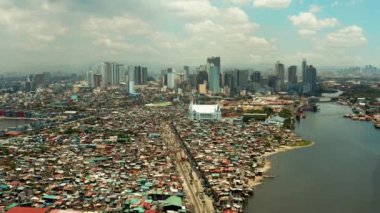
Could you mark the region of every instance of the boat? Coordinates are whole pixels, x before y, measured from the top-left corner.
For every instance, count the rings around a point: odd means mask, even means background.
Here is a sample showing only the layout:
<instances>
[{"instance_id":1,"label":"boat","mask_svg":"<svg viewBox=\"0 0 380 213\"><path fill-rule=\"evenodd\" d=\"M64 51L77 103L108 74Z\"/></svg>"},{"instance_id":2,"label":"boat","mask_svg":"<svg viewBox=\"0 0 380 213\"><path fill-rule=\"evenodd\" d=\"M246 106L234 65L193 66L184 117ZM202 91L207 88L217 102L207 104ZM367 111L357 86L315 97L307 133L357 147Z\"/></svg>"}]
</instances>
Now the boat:
<instances>
[{"instance_id":1,"label":"boat","mask_svg":"<svg viewBox=\"0 0 380 213\"><path fill-rule=\"evenodd\" d=\"M358 114L360 112L357 108L353 107L355 108L352 108L352 112L356 114Z\"/></svg>"}]
</instances>

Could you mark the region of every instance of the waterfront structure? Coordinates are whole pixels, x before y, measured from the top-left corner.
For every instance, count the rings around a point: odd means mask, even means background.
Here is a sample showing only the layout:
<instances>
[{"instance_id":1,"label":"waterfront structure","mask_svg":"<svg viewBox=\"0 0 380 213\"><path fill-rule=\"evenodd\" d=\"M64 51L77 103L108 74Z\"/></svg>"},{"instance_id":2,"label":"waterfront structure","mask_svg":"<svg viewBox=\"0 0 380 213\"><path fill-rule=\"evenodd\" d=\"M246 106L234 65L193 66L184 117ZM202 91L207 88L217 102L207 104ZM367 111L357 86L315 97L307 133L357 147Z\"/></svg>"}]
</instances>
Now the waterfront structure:
<instances>
[{"instance_id":1,"label":"waterfront structure","mask_svg":"<svg viewBox=\"0 0 380 213\"><path fill-rule=\"evenodd\" d=\"M211 105L204 105L194 104L192 100L189 106L189 108L188 115L191 120L221 120L221 110L219 104Z\"/></svg>"},{"instance_id":2,"label":"waterfront structure","mask_svg":"<svg viewBox=\"0 0 380 213\"><path fill-rule=\"evenodd\" d=\"M212 94L216 94L220 93L220 73L218 67L213 64L209 64L209 75L210 79L209 84L209 90Z\"/></svg>"},{"instance_id":3,"label":"waterfront structure","mask_svg":"<svg viewBox=\"0 0 380 213\"><path fill-rule=\"evenodd\" d=\"M307 77L307 63L305 58L302 62L302 82L304 82L305 84Z\"/></svg>"},{"instance_id":4,"label":"waterfront structure","mask_svg":"<svg viewBox=\"0 0 380 213\"><path fill-rule=\"evenodd\" d=\"M101 67L102 71L103 77L102 81L103 87L109 87L118 86L120 83L120 68L124 65L114 62L104 62Z\"/></svg>"},{"instance_id":5,"label":"waterfront structure","mask_svg":"<svg viewBox=\"0 0 380 213\"><path fill-rule=\"evenodd\" d=\"M278 88L277 89L281 91L284 89L285 75L285 71L284 64L280 63L280 61L279 61L275 64L275 68L277 79Z\"/></svg>"}]
</instances>

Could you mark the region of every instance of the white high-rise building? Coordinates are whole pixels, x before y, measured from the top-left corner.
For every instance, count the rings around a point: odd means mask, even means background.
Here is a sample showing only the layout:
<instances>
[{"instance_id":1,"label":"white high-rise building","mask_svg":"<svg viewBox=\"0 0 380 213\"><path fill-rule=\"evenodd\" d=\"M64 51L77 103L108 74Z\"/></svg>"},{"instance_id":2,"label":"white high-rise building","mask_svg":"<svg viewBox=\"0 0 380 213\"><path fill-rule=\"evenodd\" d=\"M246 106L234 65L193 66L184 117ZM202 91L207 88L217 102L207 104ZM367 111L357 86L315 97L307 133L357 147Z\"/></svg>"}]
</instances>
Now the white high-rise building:
<instances>
[{"instance_id":1,"label":"white high-rise building","mask_svg":"<svg viewBox=\"0 0 380 213\"><path fill-rule=\"evenodd\" d=\"M135 71L134 66L129 66L128 69L128 92L131 94L135 93L134 86L135 88L135 82L134 69Z\"/></svg>"},{"instance_id":2,"label":"white high-rise building","mask_svg":"<svg viewBox=\"0 0 380 213\"><path fill-rule=\"evenodd\" d=\"M91 70L87 72L87 77L86 75L87 79L86 79L87 81L87 86L90 87L94 87L94 72Z\"/></svg>"},{"instance_id":3,"label":"white high-rise building","mask_svg":"<svg viewBox=\"0 0 380 213\"><path fill-rule=\"evenodd\" d=\"M168 69L167 76L167 87L171 89L174 89L175 87L175 70L173 69Z\"/></svg>"},{"instance_id":4,"label":"white high-rise building","mask_svg":"<svg viewBox=\"0 0 380 213\"><path fill-rule=\"evenodd\" d=\"M123 65L115 62L104 62L101 67L102 69L102 73L103 77L102 82L103 87L114 86L118 86L120 83L120 70Z\"/></svg>"}]
</instances>

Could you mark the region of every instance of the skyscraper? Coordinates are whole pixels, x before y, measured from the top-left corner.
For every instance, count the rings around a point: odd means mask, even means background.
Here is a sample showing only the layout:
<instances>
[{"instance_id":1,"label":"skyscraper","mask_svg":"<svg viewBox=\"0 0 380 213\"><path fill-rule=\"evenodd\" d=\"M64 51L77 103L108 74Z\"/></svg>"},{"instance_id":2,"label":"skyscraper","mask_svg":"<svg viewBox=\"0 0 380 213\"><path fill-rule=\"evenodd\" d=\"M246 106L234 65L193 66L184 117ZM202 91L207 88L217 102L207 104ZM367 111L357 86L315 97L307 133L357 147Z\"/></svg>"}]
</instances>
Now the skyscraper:
<instances>
[{"instance_id":1,"label":"skyscraper","mask_svg":"<svg viewBox=\"0 0 380 213\"><path fill-rule=\"evenodd\" d=\"M175 74L174 69L170 68L168 68L166 75L167 83L167 87L171 89L174 89L175 87Z\"/></svg>"},{"instance_id":2,"label":"skyscraper","mask_svg":"<svg viewBox=\"0 0 380 213\"><path fill-rule=\"evenodd\" d=\"M141 70L142 74L141 72L141 85L147 85L148 72L148 68L146 67L142 67Z\"/></svg>"},{"instance_id":3,"label":"skyscraper","mask_svg":"<svg viewBox=\"0 0 380 213\"><path fill-rule=\"evenodd\" d=\"M148 70L147 67L135 66L134 69L134 81L136 85L146 85L147 83Z\"/></svg>"},{"instance_id":4,"label":"skyscraper","mask_svg":"<svg viewBox=\"0 0 380 213\"><path fill-rule=\"evenodd\" d=\"M310 88L311 92L315 92L317 88L316 89L317 76L317 72L316 68L311 65L308 68L308 81L310 84Z\"/></svg>"},{"instance_id":5,"label":"skyscraper","mask_svg":"<svg viewBox=\"0 0 380 213\"><path fill-rule=\"evenodd\" d=\"M45 78L44 74L36 74L34 75L33 84L33 88L44 87L45 85L45 80L44 76Z\"/></svg>"},{"instance_id":6,"label":"skyscraper","mask_svg":"<svg viewBox=\"0 0 380 213\"><path fill-rule=\"evenodd\" d=\"M90 70L89 72L88 70L86 77L87 77L86 81L87 79L87 86L90 87L94 87L94 74L92 70Z\"/></svg>"},{"instance_id":7,"label":"skyscraper","mask_svg":"<svg viewBox=\"0 0 380 213\"><path fill-rule=\"evenodd\" d=\"M297 83L297 66L290 66L288 69L288 83L292 85L296 85Z\"/></svg>"},{"instance_id":8,"label":"skyscraper","mask_svg":"<svg viewBox=\"0 0 380 213\"><path fill-rule=\"evenodd\" d=\"M237 79L236 86L237 86L239 90L244 89L247 87L248 83L249 74L248 70L238 70L234 71L236 72L236 81Z\"/></svg>"},{"instance_id":9,"label":"skyscraper","mask_svg":"<svg viewBox=\"0 0 380 213\"><path fill-rule=\"evenodd\" d=\"M190 70L189 66L184 66L183 70L184 69L186 79L189 79L190 75Z\"/></svg>"},{"instance_id":10,"label":"skyscraper","mask_svg":"<svg viewBox=\"0 0 380 213\"><path fill-rule=\"evenodd\" d=\"M255 83L261 83L261 73L258 71L254 71L251 76L251 81Z\"/></svg>"},{"instance_id":11,"label":"skyscraper","mask_svg":"<svg viewBox=\"0 0 380 213\"><path fill-rule=\"evenodd\" d=\"M212 94L216 94L220 93L220 75L219 68L213 64L211 64L213 63L209 64L209 80L210 78L209 85L209 90L210 90Z\"/></svg>"},{"instance_id":12,"label":"skyscraper","mask_svg":"<svg viewBox=\"0 0 380 213\"><path fill-rule=\"evenodd\" d=\"M306 74L307 70L307 64L306 59L303 59L302 64L302 81L305 83L307 80L306 81L307 77L307 72Z\"/></svg>"},{"instance_id":13,"label":"skyscraper","mask_svg":"<svg viewBox=\"0 0 380 213\"><path fill-rule=\"evenodd\" d=\"M217 57L211 56L213 57L207 58L207 64L213 64L217 68L219 75L218 73L219 77L219 87L223 86L222 85L222 81L221 68L221 59L218 55Z\"/></svg>"},{"instance_id":14,"label":"skyscraper","mask_svg":"<svg viewBox=\"0 0 380 213\"><path fill-rule=\"evenodd\" d=\"M124 65L114 62L104 62L102 65L102 69L103 77L102 82L103 86L107 87L108 86L118 86L120 83L120 68Z\"/></svg>"},{"instance_id":15,"label":"skyscraper","mask_svg":"<svg viewBox=\"0 0 380 213\"><path fill-rule=\"evenodd\" d=\"M284 64L283 64L278 61L275 65L276 74L278 83L278 87L280 87L276 89L279 89L281 92L284 88L285 74L285 71Z\"/></svg>"},{"instance_id":16,"label":"skyscraper","mask_svg":"<svg viewBox=\"0 0 380 213\"><path fill-rule=\"evenodd\" d=\"M221 60L219 56L217 57L213 57L215 56L208 58L207 57L207 62L208 64L212 64L217 67L219 74L221 71Z\"/></svg>"},{"instance_id":17,"label":"skyscraper","mask_svg":"<svg viewBox=\"0 0 380 213\"><path fill-rule=\"evenodd\" d=\"M95 87L97 88L102 86L102 75L100 74L95 74L93 75L94 81L94 87Z\"/></svg>"}]
</instances>

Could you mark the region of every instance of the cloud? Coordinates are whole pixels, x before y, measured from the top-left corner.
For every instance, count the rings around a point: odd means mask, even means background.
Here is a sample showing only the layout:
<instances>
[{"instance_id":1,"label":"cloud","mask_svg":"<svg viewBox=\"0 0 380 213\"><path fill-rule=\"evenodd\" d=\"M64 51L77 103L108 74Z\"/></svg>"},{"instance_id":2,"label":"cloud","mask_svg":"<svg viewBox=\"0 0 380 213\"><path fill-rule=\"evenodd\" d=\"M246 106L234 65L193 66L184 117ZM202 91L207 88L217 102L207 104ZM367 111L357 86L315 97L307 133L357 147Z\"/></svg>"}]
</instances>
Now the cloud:
<instances>
[{"instance_id":1,"label":"cloud","mask_svg":"<svg viewBox=\"0 0 380 213\"><path fill-rule=\"evenodd\" d=\"M363 33L363 29L361 27L354 25L353 25L338 30L334 32L327 34L326 38L326 42L329 47L340 48L348 48L357 47L363 45L367 40Z\"/></svg>"},{"instance_id":2,"label":"cloud","mask_svg":"<svg viewBox=\"0 0 380 213\"><path fill-rule=\"evenodd\" d=\"M40 5L44 4L47 9L47 2L44 1L40 4L35 4L39 7L33 8L23 9L15 6L11 1L4 0L0 6L0 25L3 31L5 30L15 39L19 39L17 46L18 45L23 44L29 47L35 46L36 47L42 44L51 42L61 35L65 34L68 30L59 20L48 18L46 17L50 17L52 11L58 12L57 7L54 7L55 5L50 6L49 10L41 10ZM42 1L36 1L39 3ZM62 7L60 11L62 11Z\"/></svg>"},{"instance_id":3,"label":"cloud","mask_svg":"<svg viewBox=\"0 0 380 213\"><path fill-rule=\"evenodd\" d=\"M216 16L219 14L219 10L217 7L213 6L209 0L161 0L163 6L167 8L171 11L183 17L188 18L197 19L208 18Z\"/></svg>"},{"instance_id":4,"label":"cloud","mask_svg":"<svg viewBox=\"0 0 380 213\"><path fill-rule=\"evenodd\" d=\"M313 5L310 6L310 12L313 13L318 13L322 11L322 7L318 5L313 4Z\"/></svg>"},{"instance_id":5,"label":"cloud","mask_svg":"<svg viewBox=\"0 0 380 213\"><path fill-rule=\"evenodd\" d=\"M232 3L233 4L239 5L243 5L251 1L252 0L227 0L227 1Z\"/></svg>"},{"instance_id":6,"label":"cloud","mask_svg":"<svg viewBox=\"0 0 380 213\"><path fill-rule=\"evenodd\" d=\"M253 6L256 7L261 8L259 7L266 8L287 8L291 4L291 0L254 0L253 2Z\"/></svg>"},{"instance_id":7,"label":"cloud","mask_svg":"<svg viewBox=\"0 0 380 213\"><path fill-rule=\"evenodd\" d=\"M289 16L289 19L293 25L300 28L299 32L301 36L302 35L311 35L324 28L337 26L336 25L338 24L338 20L335 18L331 18L319 19L314 13L310 12L301 12L297 15Z\"/></svg>"}]
</instances>

